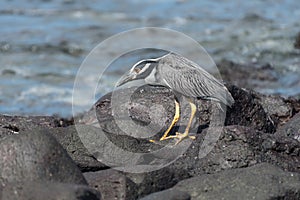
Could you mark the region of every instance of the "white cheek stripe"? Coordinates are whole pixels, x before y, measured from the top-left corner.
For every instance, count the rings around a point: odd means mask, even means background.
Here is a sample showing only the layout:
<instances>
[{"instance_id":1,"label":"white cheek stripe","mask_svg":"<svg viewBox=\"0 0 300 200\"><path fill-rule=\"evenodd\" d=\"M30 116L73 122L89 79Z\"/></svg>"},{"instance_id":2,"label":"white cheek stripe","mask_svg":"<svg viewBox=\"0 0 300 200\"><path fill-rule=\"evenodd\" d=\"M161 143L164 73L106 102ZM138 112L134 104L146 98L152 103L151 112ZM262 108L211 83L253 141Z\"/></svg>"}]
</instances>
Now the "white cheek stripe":
<instances>
[{"instance_id":1,"label":"white cheek stripe","mask_svg":"<svg viewBox=\"0 0 300 200\"><path fill-rule=\"evenodd\" d=\"M157 58L151 59L144 59L140 61L139 61L135 64L133 66L130 70L130 73L133 73L134 70L136 66L137 66L141 63L147 61L157 61L171 54L172 53L167 53L167 54ZM140 71L140 73L144 72L149 67L150 63L146 64L144 68Z\"/></svg>"},{"instance_id":2,"label":"white cheek stripe","mask_svg":"<svg viewBox=\"0 0 300 200\"><path fill-rule=\"evenodd\" d=\"M142 73L148 69L151 64L152 63L147 63L142 69L139 73L138 71L139 74Z\"/></svg>"},{"instance_id":3,"label":"white cheek stripe","mask_svg":"<svg viewBox=\"0 0 300 200\"><path fill-rule=\"evenodd\" d=\"M135 64L133 66L130 70L130 72L133 72L135 67L139 65L141 63L147 61L157 61L163 58L164 57L165 57L171 53L169 53L165 55L164 56L152 59L144 59L140 61L139 61ZM147 67L148 69L149 65L148 67L146 66L144 66Z\"/></svg>"}]
</instances>

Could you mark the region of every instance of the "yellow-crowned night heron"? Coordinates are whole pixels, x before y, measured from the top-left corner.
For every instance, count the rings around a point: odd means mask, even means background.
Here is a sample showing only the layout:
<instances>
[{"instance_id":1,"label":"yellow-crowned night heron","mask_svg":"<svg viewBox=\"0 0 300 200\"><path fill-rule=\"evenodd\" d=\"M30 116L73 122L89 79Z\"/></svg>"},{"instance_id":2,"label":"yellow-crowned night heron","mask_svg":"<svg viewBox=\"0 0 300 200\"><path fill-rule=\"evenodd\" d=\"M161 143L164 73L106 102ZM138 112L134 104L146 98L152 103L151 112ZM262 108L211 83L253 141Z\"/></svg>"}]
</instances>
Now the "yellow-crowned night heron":
<instances>
[{"instance_id":1,"label":"yellow-crowned night heron","mask_svg":"<svg viewBox=\"0 0 300 200\"><path fill-rule=\"evenodd\" d=\"M198 65L184 57L174 53L169 53L159 58L142 60L136 63L127 74L123 76L116 86L120 86L130 81L141 79L144 79L147 84L154 85L160 85L165 86L171 89L175 92L183 95L188 98L191 108L191 115L184 133L176 133L176 135L167 136L170 131L179 118L179 104L175 99L175 115L171 124L159 141L174 138L178 139L176 143L177 145L183 138L189 137L195 140L195 137L188 135L190 127L196 111L196 106L191 99L197 98L208 99L230 106L234 103L234 100L225 86L219 81Z\"/></svg>"}]
</instances>

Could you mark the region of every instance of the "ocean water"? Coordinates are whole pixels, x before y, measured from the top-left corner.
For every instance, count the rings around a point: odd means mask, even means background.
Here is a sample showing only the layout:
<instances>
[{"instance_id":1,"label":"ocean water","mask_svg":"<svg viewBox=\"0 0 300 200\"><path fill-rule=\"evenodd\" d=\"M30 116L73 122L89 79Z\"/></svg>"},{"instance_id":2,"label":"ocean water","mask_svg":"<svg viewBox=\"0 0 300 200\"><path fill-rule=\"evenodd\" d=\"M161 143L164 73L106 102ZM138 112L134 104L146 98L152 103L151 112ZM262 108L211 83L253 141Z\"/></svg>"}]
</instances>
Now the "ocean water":
<instances>
[{"instance_id":1,"label":"ocean water","mask_svg":"<svg viewBox=\"0 0 300 200\"><path fill-rule=\"evenodd\" d=\"M264 88L255 88L256 90L269 94L279 94L283 96L300 95L300 52L293 47L295 37L300 30L300 3L296 0L266 0L240 1L236 0L214 1L179 0L175 1L168 0L162 1L139 1L135 0L123 1L110 0L98 1L53 0L2 0L0 6L0 113L5 114L36 115L51 115L56 114L66 117L72 115L72 104L73 84L82 63L91 50L104 40L114 35L134 28L147 27L162 27L179 31L193 38L203 46L215 62L226 59L241 63L270 63L280 75L277 82ZM145 55L154 56L153 52L145 52L142 56L138 54L122 57L122 61L116 61L112 67L102 76L96 91L96 98L112 90L116 82L125 71L135 62ZM94 62L95 68L82 76L82 86L78 88L82 93L82 100L73 105L77 112L83 112L90 106L91 102L85 99L85 91L91 88L97 77L93 76L97 71L97 65L102 68L101 63ZM113 51L110 58L114 58Z\"/></svg>"}]
</instances>

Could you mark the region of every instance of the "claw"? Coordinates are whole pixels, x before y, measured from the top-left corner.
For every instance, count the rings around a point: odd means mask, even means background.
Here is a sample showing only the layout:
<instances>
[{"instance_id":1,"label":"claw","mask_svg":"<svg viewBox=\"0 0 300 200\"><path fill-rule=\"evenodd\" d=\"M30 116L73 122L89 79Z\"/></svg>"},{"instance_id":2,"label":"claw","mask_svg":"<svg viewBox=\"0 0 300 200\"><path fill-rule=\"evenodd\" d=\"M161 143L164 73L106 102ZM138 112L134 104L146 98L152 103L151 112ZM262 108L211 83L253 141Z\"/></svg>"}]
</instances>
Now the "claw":
<instances>
[{"instance_id":1,"label":"claw","mask_svg":"<svg viewBox=\"0 0 300 200\"><path fill-rule=\"evenodd\" d=\"M160 139L159 141L165 140L169 139L174 138L178 139L175 144L175 145L179 144L182 140L188 137L194 140L197 138L194 136L189 136L189 130L197 108L196 109L196 105L194 103L190 102L191 110L191 115L188 124L184 133L182 133L176 132L176 135L167 136L169 132L176 122L178 121L179 117L179 104L175 101L176 108L176 112L173 120L171 125L165 133ZM151 142L156 143L156 141L152 140L148 140Z\"/></svg>"}]
</instances>

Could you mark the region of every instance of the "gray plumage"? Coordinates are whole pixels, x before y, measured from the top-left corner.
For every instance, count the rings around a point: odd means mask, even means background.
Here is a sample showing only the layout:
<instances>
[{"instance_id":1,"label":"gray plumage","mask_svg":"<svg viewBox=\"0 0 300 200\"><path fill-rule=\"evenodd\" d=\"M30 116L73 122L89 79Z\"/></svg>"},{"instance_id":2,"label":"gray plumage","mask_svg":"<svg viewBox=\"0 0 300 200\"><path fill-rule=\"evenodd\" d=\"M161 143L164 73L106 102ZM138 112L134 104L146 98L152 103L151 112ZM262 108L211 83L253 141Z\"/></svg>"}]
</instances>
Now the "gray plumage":
<instances>
[{"instance_id":1,"label":"gray plumage","mask_svg":"<svg viewBox=\"0 0 300 200\"><path fill-rule=\"evenodd\" d=\"M168 87L174 91L183 95L187 97L207 99L210 99L224 104L230 106L234 103L234 100L229 92L225 86L218 80L198 65L184 57L174 53L170 53L166 55L155 59L149 59L140 61L134 65L127 75L126 75L118 82L117 86L122 85L130 81L140 79L144 79L147 84L158 85L162 85Z\"/></svg>"}]
</instances>

